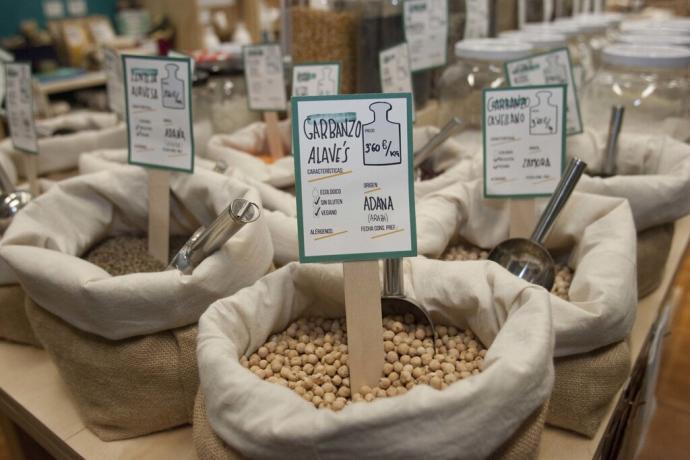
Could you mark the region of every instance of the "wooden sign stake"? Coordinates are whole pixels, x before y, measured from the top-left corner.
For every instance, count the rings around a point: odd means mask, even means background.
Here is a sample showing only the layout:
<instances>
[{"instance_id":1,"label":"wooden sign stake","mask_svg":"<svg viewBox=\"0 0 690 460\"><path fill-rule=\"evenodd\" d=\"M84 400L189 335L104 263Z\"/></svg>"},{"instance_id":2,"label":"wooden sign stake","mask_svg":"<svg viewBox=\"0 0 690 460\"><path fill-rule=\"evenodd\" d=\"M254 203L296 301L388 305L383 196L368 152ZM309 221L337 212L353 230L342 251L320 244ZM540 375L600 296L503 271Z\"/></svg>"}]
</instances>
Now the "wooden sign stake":
<instances>
[{"instance_id":1,"label":"wooden sign stake","mask_svg":"<svg viewBox=\"0 0 690 460\"><path fill-rule=\"evenodd\" d=\"M524 238L529 239L537 223L536 212L536 201L533 199L509 199L510 223L510 227L509 238Z\"/></svg>"},{"instance_id":2,"label":"wooden sign stake","mask_svg":"<svg viewBox=\"0 0 690 460\"><path fill-rule=\"evenodd\" d=\"M282 141L278 124L278 116L277 112L271 112L264 112L264 120L266 124L266 132L269 150L273 159L279 159L285 156L283 148Z\"/></svg>"},{"instance_id":3,"label":"wooden sign stake","mask_svg":"<svg viewBox=\"0 0 690 460\"><path fill-rule=\"evenodd\" d=\"M24 154L24 162L27 179L28 180L31 194L35 197L37 197L40 195L41 191L38 179L38 166L37 155L31 154Z\"/></svg>"},{"instance_id":4,"label":"wooden sign stake","mask_svg":"<svg viewBox=\"0 0 690 460\"><path fill-rule=\"evenodd\" d=\"M344 284L348 346L348 364L350 375L350 388L353 393L358 391L362 386L367 385L371 387L377 386L383 372L384 356L382 326L381 288L379 277L379 261L374 261L343 262Z\"/></svg>"},{"instance_id":5,"label":"wooden sign stake","mask_svg":"<svg viewBox=\"0 0 690 460\"><path fill-rule=\"evenodd\" d=\"M148 169L149 218L148 233L148 248L149 252L152 256L166 265L169 263L169 238L170 216L170 172L157 169Z\"/></svg>"}]
</instances>

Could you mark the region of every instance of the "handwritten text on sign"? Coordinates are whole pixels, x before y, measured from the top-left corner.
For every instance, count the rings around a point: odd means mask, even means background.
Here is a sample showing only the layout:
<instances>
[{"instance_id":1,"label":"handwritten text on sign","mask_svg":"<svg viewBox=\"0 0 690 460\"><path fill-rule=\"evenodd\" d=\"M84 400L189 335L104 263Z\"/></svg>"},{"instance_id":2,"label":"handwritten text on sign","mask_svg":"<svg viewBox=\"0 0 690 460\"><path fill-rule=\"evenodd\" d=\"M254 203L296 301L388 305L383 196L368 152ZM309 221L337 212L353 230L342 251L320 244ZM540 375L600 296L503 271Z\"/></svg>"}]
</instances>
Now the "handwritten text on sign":
<instances>
[{"instance_id":1,"label":"handwritten text on sign","mask_svg":"<svg viewBox=\"0 0 690 460\"><path fill-rule=\"evenodd\" d=\"M305 262L362 260L416 255L416 239L414 223L414 193L412 181L411 98L410 94L394 94L375 97L370 95L333 97L293 98L292 107L293 137L296 169L300 246L300 261Z\"/></svg>"},{"instance_id":2,"label":"handwritten text on sign","mask_svg":"<svg viewBox=\"0 0 690 460\"><path fill-rule=\"evenodd\" d=\"M14 148L29 153L38 154L38 143L33 113L32 80L30 64L20 63L5 63L6 75L6 98L9 129Z\"/></svg>"},{"instance_id":3,"label":"handwritten text on sign","mask_svg":"<svg viewBox=\"0 0 690 460\"><path fill-rule=\"evenodd\" d=\"M412 76L409 60L409 52L407 43L403 43L379 52L379 62L381 85L383 93L413 93Z\"/></svg>"},{"instance_id":4,"label":"handwritten text on sign","mask_svg":"<svg viewBox=\"0 0 690 460\"><path fill-rule=\"evenodd\" d=\"M129 162L143 166L193 172L194 152L190 85L191 81L190 60L186 58L173 58L134 56L123 56L123 68L125 79L126 105L128 128Z\"/></svg>"},{"instance_id":5,"label":"handwritten text on sign","mask_svg":"<svg viewBox=\"0 0 690 460\"><path fill-rule=\"evenodd\" d=\"M293 68L292 90L293 96L321 96L336 95L339 91L339 73L340 67L338 63L317 63L313 64L307 64L295 65Z\"/></svg>"},{"instance_id":6,"label":"handwritten text on sign","mask_svg":"<svg viewBox=\"0 0 690 460\"><path fill-rule=\"evenodd\" d=\"M287 103L283 69L283 60L280 45L276 44L263 44L261 45L250 45L243 48L244 63L250 109L265 111L284 111Z\"/></svg>"},{"instance_id":7,"label":"handwritten text on sign","mask_svg":"<svg viewBox=\"0 0 690 460\"><path fill-rule=\"evenodd\" d=\"M582 133L582 124L570 58L567 47L549 52L513 61L506 63L505 68L510 85L514 87L561 84L567 85L567 97L568 107L566 115L567 135Z\"/></svg>"},{"instance_id":8,"label":"handwritten text on sign","mask_svg":"<svg viewBox=\"0 0 690 460\"><path fill-rule=\"evenodd\" d=\"M403 4L404 15L405 38L409 45L411 71L417 71L441 66L446 64L447 58L448 16L448 0L405 0Z\"/></svg>"},{"instance_id":9,"label":"handwritten text on sign","mask_svg":"<svg viewBox=\"0 0 690 460\"><path fill-rule=\"evenodd\" d=\"M484 90L483 99L484 159L485 196L490 197L546 196L553 193L562 172L565 143L565 133L566 87L562 85L502 89Z\"/></svg>"}]
</instances>

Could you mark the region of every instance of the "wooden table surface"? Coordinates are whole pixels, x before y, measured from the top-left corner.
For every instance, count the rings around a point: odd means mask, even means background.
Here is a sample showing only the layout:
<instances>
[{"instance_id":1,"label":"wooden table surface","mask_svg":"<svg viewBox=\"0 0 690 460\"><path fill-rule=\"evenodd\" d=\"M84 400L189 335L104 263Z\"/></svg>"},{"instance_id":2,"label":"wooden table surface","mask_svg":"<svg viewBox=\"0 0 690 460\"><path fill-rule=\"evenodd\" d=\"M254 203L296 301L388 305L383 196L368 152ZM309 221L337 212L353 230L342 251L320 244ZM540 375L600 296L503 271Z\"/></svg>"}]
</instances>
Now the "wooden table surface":
<instances>
[{"instance_id":1,"label":"wooden table surface","mask_svg":"<svg viewBox=\"0 0 690 460\"><path fill-rule=\"evenodd\" d=\"M185 427L131 440L103 443L86 428L80 419L73 402L58 374L57 370L44 351L25 346L0 343L0 411L11 419L58 459L95 458L104 460L115 459L170 459L183 460L196 458L193 446L191 427ZM662 284L655 292L641 301L631 336L631 351L633 363L637 360L644 342L663 305L670 293L674 278L690 239L690 215L676 223L676 229ZM539 457L543 459L591 459L597 449L615 405L611 404L607 417L594 439L588 439L559 429L547 428L543 435Z\"/></svg>"}]
</instances>

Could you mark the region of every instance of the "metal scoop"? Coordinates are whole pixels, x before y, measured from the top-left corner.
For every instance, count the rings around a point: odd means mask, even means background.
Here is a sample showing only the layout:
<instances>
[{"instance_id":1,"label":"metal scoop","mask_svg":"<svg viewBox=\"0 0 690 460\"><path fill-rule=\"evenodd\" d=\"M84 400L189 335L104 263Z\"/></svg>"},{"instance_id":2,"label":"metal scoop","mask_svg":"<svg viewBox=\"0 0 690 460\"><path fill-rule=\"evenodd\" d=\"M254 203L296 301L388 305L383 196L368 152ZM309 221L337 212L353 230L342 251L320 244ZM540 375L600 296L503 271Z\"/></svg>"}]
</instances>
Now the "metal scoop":
<instances>
[{"instance_id":1,"label":"metal scoop","mask_svg":"<svg viewBox=\"0 0 690 460\"><path fill-rule=\"evenodd\" d=\"M423 306L412 299L406 297L404 293L404 275L402 269L402 258L396 258L394 259L384 259L384 277L382 301L382 311L384 316L412 314L418 322L428 323L431 327L434 337L434 354L436 354L435 340L438 338L434 324L428 312Z\"/></svg>"},{"instance_id":2,"label":"metal scoop","mask_svg":"<svg viewBox=\"0 0 690 460\"><path fill-rule=\"evenodd\" d=\"M33 195L27 191L17 190L12 183L3 167L0 164L0 230L4 231L8 227L15 215L29 203L33 199Z\"/></svg>"},{"instance_id":3,"label":"metal scoop","mask_svg":"<svg viewBox=\"0 0 690 460\"><path fill-rule=\"evenodd\" d=\"M601 176L608 177L616 175L617 171L618 141L622 126L625 111L625 107L621 105L612 107L604 161L602 168Z\"/></svg>"},{"instance_id":4,"label":"metal scoop","mask_svg":"<svg viewBox=\"0 0 690 460\"><path fill-rule=\"evenodd\" d=\"M260 215L260 208L254 203L244 199L236 199L207 227L200 227L173 258L167 269L172 270L176 269L185 274L189 274L205 259L220 248L246 224L256 221Z\"/></svg>"},{"instance_id":5,"label":"metal scoop","mask_svg":"<svg viewBox=\"0 0 690 460\"><path fill-rule=\"evenodd\" d=\"M415 169L416 178L420 180L424 177L431 175L431 168L425 164L433 155L434 151L450 137L463 123L459 117L454 117L448 121L444 127L435 135L420 149L414 153L413 165Z\"/></svg>"},{"instance_id":6,"label":"metal scoop","mask_svg":"<svg viewBox=\"0 0 690 460\"><path fill-rule=\"evenodd\" d=\"M549 290L553 287L555 276L555 264L552 257L543 244L559 214L570 196L587 165L580 159L574 157L570 162L550 200L540 218L534 231L529 239L521 238L512 238L501 243L490 252L488 259L493 261L504 267L518 277L531 283L539 285Z\"/></svg>"}]
</instances>

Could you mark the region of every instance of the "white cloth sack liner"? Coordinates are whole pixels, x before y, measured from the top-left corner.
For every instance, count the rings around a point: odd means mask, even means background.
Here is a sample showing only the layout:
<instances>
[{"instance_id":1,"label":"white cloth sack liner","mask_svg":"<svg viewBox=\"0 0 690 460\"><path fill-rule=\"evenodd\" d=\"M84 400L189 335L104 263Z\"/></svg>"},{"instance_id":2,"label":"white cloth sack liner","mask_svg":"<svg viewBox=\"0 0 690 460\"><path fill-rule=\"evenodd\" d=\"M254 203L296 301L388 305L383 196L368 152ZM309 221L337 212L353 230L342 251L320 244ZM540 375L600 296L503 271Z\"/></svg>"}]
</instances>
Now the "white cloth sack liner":
<instances>
[{"instance_id":1,"label":"white cloth sack liner","mask_svg":"<svg viewBox=\"0 0 690 460\"><path fill-rule=\"evenodd\" d=\"M188 276L176 271L134 274L113 277L100 268L80 258L87 250L109 236L131 233L146 234L148 226L148 184L146 171L125 168L77 177L60 183L25 208L8 229L0 247L0 255L12 269L29 296L41 306L79 329L114 340L171 329L194 323L212 302L254 282L268 271L272 262L272 247L267 227L262 218L242 229L218 251L207 258ZM259 197L254 190L241 183L217 174L200 171L195 175L173 174L171 180L171 235L190 235L202 223L207 225L236 198L245 198L260 203Z\"/></svg>"},{"instance_id":2,"label":"white cloth sack liner","mask_svg":"<svg viewBox=\"0 0 690 460\"><path fill-rule=\"evenodd\" d=\"M498 266L484 262L458 262L448 265L435 261L415 259L408 266L408 281L415 298L428 307L437 322L470 328L489 349L485 359L486 369L479 374L453 384L441 392L421 384L402 396L351 405L339 412L317 409L289 389L261 380L238 363L239 357L255 351L273 333L284 330L290 322L302 316L316 315L332 317L345 315L341 265L307 265L291 264L271 274L231 297L215 302L200 319L197 351L202 391L205 396L209 421L215 432L234 449L251 458L279 458L283 457L323 459L456 458L461 451L463 458L485 458L509 439L522 422L547 400L553 384L553 339L548 294L544 290L517 279Z\"/></svg>"},{"instance_id":3,"label":"white cloth sack liner","mask_svg":"<svg viewBox=\"0 0 690 460\"><path fill-rule=\"evenodd\" d=\"M679 219L690 213L690 145L671 138L645 135L622 135L619 139L619 150L617 165L619 175L607 178L583 176L579 182L577 190L604 195L627 198L631 206L637 229L642 230ZM583 159L592 171L601 171L602 167L607 136L588 131L582 135L570 137L568 143L568 152Z\"/></svg>"},{"instance_id":4,"label":"white cloth sack liner","mask_svg":"<svg viewBox=\"0 0 690 460\"><path fill-rule=\"evenodd\" d=\"M546 242L546 247L555 252L572 249L567 264L576 270L569 291L570 302L553 295L551 301L556 342L555 356L566 356L590 351L621 340L628 336L634 321L637 303L636 246L636 232L628 203L624 199L575 192L565 206ZM508 201L484 199L482 180L456 184L426 197L417 204L418 254L436 258L460 237L470 243L483 248L492 248L509 237L510 215ZM538 215L545 206L545 200L540 200L537 205Z\"/></svg>"},{"instance_id":5,"label":"white cloth sack liner","mask_svg":"<svg viewBox=\"0 0 690 460\"><path fill-rule=\"evenodd\" d=\"M262 217L269 229L274 248L274 261L279 265L284 265L292 261L298 260L298 247L295 197L290 194L252 178L235 169L229 168L224 174L240 181L257 190L263 203L263 210ZM100 150L81 155L79 162L79 172L84 174L124 167L136 168L140 167L127 164L127 150ZM216 162L210 160L197 157L195 161L195 167L211 171L216 166Z\"/></svg>"},{"instance_id":6,"label":"white cloth sack liner","mask_svg":"<svg viewBox=\"0 0 690 460\"><path fill-rule=\"evenodd\" d=\"M107 148L123 148L127 147L126 124L118 121L116 115L111 113L91 112L75 112L48 119L36 121L38 132L53 133L58 129L70 129L79 131L71 134L40 138L38 142L40 154L38 158L38 174L44 174L77 168L79 154L93 150ZM14 162L19 175L26 177L26 173L23 158L24 153L14 150L10 138L0 144L0 151L10 154Z\"/></svg>"}]
</instances>

